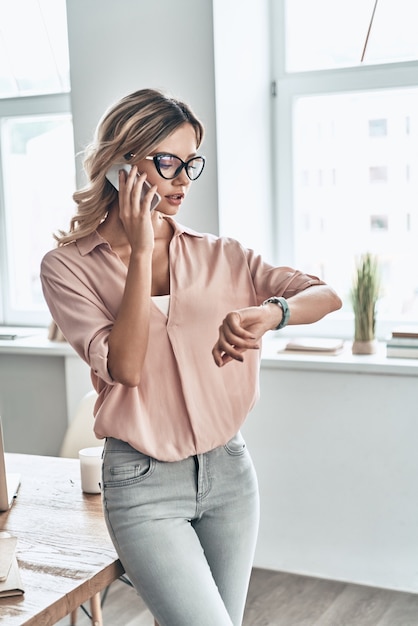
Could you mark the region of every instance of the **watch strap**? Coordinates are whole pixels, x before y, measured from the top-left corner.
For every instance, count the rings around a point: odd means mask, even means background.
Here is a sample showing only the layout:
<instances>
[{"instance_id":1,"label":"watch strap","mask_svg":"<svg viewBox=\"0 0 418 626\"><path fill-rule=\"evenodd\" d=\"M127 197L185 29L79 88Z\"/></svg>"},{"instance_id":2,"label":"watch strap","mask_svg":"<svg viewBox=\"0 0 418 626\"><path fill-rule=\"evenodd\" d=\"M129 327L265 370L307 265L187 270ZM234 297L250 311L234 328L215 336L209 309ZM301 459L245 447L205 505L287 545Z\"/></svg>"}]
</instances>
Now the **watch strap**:
<instances>
[{"instance_id":1,"label":"watch strap","mask_svg":"<svg viewBox=\"0 0 418 626\"><path fill-rule=\"evenodd\" d=\"M262 304L265 305L271 303L278 305L282 309L283 315L281 320L279 324L272 330L279 330L283 328L288 324L290 317L290 310L286 299L283 297L272 296L264 301Z\"/></svg>"}]
</instances>

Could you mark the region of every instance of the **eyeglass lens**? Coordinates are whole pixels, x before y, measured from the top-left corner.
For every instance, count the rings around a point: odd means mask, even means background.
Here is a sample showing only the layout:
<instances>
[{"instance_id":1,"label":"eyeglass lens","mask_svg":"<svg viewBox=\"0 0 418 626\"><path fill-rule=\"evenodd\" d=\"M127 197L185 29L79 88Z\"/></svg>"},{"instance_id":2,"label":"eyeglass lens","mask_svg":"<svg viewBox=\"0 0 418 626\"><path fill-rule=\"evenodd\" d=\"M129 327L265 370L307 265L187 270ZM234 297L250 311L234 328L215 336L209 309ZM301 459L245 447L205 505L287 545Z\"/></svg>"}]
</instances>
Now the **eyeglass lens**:
<instances>
[{"instance_id":1,"label":"eyeglass lens","mask_svg":"<svg viewBox=\"0 0 418 626\"><path fill-rule=\"evenodd\" d=\"M160 174L165 178L171 179L177 176L180 172L183 166L185 167L188 177L192 180L196 180L202 171L205 163L203 158L201 157L192 158L184 164L178 157L168 154L164 154L162 155L156 155L156 164Z\"/></svg>"}]
</instances>

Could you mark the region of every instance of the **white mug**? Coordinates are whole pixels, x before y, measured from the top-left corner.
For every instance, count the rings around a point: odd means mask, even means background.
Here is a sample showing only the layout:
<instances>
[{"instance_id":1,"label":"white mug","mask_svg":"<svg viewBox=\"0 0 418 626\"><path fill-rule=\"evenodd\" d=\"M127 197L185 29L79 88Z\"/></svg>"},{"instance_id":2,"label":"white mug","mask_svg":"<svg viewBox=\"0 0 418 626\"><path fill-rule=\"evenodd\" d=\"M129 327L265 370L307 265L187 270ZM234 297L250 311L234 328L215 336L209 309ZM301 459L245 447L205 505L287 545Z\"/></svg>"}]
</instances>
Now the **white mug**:
<instances>
[{"instance_id":1,"label":"white mug","mask_svg":"<svg viewBox=\"0 0 418 626\"><path fill-rule=\"evenodd\" d=\"M82 449L79 451L81 482L81 487L83 492L87 493L96 494L101 492L101 478L102 458L103 446L99 446L95 447L91 447Z\"/></svg>"}]
</instances>

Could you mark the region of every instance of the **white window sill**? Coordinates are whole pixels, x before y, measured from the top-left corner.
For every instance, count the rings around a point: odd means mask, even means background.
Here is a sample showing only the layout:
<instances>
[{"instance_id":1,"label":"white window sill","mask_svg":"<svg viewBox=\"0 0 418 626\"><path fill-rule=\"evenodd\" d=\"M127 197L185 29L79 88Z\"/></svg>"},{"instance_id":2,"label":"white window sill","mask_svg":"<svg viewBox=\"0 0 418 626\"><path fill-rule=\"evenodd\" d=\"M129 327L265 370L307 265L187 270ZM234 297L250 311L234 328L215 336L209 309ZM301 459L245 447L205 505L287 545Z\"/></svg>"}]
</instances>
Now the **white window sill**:
<instances>
[{"instance_id":1,"label":"white window sill","mask_svg":"<svg viewBox=\"0 0 418 626\"><path fill-rule=\"evenodd\" d=\"M56 356L78 356L69 344L65 342L50 341L48 338L48 329L42 328L4 327L0 327L0 354L12 354Z\"/></svg>"},{"instance_id":2,"label":"white window sill","mask_svg":"<svg viewBox=\"0 0 418 626\"><path fill-rule=\"evenodd\" d=\"M372 355L353 355L351 351L352 341L346 341L342 352L337 355L323 355L304 353L303 354L283 352L287 339L267 339L263 342L261 368L268 368L325 371L338 371L355 372L363 374L380 374L400 376L418 376L418 359L403 358L386 358L386 342L379 342L377 352Z\"/></svg>"}]
</instances>

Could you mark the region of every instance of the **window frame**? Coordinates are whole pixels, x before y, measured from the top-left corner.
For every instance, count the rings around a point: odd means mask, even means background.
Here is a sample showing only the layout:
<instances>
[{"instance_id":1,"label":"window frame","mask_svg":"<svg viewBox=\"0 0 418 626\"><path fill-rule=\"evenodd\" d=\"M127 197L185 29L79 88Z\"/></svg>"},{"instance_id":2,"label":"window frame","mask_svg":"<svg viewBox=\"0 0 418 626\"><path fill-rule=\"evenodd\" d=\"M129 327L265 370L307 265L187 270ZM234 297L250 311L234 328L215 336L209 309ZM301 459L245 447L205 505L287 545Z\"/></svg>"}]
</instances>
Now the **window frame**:
<instances>
[{"instance_id":1,"label":"window frame","mask_svg":"<svg viewBox=\"0 0 418 626\"><path fill-rule=\"evenodd\" d=\"M2 154L0 150L0 326L15 326L46 327L51 319L48 312L33 311L29 310L23 311L17 311L13 310L8 298L10 281L7 253L6 212L4 193ZM71 104L70 93L58 93L33 96L21 96L0 99L0 123L3 118L21 117L36 115L71 114Z\"/></svg>"},{"instance_id":2,"label":"window frame","mask_svg":"<svg viewBox=\"0 0 418 626\"><path fill-rule=\"evenodd\" d=\"M293 104L298 97L355 92L369 92L412 87L417 88L418 61L409 61L320 70L287 73L285 67L285 1L278 2L271 0L271 62L273 81L273 115L274 119L273 138L273 194L275 210L275 216L272 228L275 245L274 254L277 264L294 265L295 252L294 248L295 230L293 210L294 203L293 180ZM353 332L353 313L338 311L308 329L308 334L352 338ZM396 319L382 319L378 315L376 332L378 339L385 339L400 321ZM300 334L300 330L288 328L287 333L292 334Z\"/></svg>"}]
</instances>

